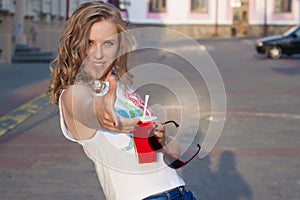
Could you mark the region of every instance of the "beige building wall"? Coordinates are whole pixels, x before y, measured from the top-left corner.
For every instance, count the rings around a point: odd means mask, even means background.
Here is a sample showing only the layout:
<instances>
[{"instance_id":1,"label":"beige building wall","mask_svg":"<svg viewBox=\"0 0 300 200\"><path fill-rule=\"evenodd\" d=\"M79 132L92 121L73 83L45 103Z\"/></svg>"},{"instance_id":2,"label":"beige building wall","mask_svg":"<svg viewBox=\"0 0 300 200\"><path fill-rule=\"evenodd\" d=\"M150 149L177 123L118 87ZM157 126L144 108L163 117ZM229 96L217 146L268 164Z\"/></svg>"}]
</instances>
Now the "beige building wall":
<instances>
[{"instance_id":1,"label":"beige building wall","mask_svg":"<svg viewBox=\"0 0 300 200\"><path fill-rule=\"evenodd\" d=\"M6 10L1 10L0 13L0 56L0 62L10 62L11 55L12 49L12 39L13 25L12 27L13 21L13 16Z\"/></svg>"},{"instance_id":2,"label":"beige building wall","mask_svg":"<svg viewBox=\"0 0 300 200\"><path fill-rule=\"evenodd\" d=\"M56 52L62 30L65 23L66 7L67 0L16 0L14 5L14 0L1 0L0 3L0 62L11 63L11 59L18 40L21 33L26 39L25 43L30 47L39 47L43 51L47 51ZM16 9L22 9L23 15L21 18L24 20L17 20L19 12L20 15L21 11ZM20 8L19 4L23 5ZM22 25L21 30L19 25Z\"/></svg>"},{"instance_id":3,"label":"beige building wall","mask_svg":"<svg viewBox=\"0 0 300 200\"><path fill-rule=\"evenodd\" d=\"M37 34L34 42L33 43L34 45L32 46L37 46L41 48L41 50L45 51L49 51L56 52L59 42L61 33L65 22L47 24L40 22L36 23L35 22L35 27Z\"/></svg>"}]
</instances>

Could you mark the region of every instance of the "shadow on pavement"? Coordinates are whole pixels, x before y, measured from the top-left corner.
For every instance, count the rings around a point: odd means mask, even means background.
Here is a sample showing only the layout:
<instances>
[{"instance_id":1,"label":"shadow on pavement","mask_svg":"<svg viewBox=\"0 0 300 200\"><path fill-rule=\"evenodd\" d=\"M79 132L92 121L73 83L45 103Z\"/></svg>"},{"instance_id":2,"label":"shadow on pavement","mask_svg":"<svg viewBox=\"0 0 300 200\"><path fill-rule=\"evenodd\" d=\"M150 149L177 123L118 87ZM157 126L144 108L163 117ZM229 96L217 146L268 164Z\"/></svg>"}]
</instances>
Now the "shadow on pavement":
<instances>
[{"instance_id":1,"label":"shadow on pavement","mask_svg":"<svg viewBox=\"0 0 300 200\"><path fill-rule=\"evenodd\" d=\"M221 153L219 158L218 163L216 170L212 170L212 163L209 155L202 159L198 159L193 162L193 166L187 166L183 171L183 176L190 177L194 178L187 180L187 184L190 189L195 193L198 199L205 200L234 200L245 199L249 200L252 199L252 191L250 187L246 181L243 177L238 171L236 167L236 157L233 152L229 151L225 151ZM193 167L193 169L190 168Z\"/></svg>"}]
</instances>

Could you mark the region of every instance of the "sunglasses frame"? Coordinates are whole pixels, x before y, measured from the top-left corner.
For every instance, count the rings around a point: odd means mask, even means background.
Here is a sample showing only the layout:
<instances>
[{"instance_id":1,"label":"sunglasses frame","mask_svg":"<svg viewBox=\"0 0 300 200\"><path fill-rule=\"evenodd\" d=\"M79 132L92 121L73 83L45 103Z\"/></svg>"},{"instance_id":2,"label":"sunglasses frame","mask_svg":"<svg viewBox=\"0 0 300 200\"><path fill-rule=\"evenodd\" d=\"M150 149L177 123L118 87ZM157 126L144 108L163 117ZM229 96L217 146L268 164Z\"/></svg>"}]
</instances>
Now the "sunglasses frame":
<instances>
[{"instance_id":1,"label":"sunglasses frame","mask_svg":"<svg viewBox=\"0 0 300 200\"><path fill-rule=\"evenodd\" d=\"M176 169L180 168L186 165L193 159L197 156L200 151L201 147L198 143L197 145L198 149L194 155L189 159L186 161L185 162L181 160L176 156L170 152L164 149L164 145L160 142L158 137L154 134L155 130L155 128L153 128L149 134L148 141L149 144L153 151L161 152L164 154L163 157L164 162L171 168ZM161 124L164 125L170 123L172 123L176 126L174 127L179 127L179 124L172 120L170 120L163 123ZM169 159L170 161L170 157L172 161L170 162L166 161Z\"/></svg>"}]
</instances>

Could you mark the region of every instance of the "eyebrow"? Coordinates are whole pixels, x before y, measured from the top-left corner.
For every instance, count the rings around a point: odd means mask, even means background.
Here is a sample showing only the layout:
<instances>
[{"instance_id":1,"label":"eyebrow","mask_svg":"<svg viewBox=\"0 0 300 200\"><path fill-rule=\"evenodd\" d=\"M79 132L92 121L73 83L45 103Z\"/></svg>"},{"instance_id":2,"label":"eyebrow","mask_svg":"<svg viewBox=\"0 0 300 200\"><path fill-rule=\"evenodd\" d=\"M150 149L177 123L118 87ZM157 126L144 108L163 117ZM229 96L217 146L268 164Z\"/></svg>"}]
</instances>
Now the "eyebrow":
<instances>
[{"instance_id":1,"label":"eyebrow","mask_svg":"<svg viewBox=\"0 0 300 200\"><path fill-rule=\"evenodd\" d=\"M104 42L107 41L118 41L116 39L112 38L113 39L108 39L104 40Z\"/></svg>"},{"instance_id":2,"label":"eyebrow","mask_svg":"<svg viewBox=\"0 0 300 200\"><path fill-rule=\"evenodd\" d=\"M102 43L108 41L115 41L116 42L120 40L116 37L111 37L113 38L108 38L102 41ZM97 40L89 38L88 40L89 42L93 42Z\"/></svg>"}]
</instances>

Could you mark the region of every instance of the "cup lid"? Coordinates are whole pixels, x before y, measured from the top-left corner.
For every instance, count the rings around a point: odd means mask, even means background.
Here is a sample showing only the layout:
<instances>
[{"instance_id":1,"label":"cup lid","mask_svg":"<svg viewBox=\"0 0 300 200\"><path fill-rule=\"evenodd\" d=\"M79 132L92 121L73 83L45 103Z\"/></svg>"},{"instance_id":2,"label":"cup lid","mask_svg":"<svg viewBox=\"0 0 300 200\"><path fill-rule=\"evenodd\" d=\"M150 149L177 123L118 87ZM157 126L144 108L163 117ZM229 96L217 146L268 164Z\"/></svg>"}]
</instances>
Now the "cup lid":
<instances>
[{"instance_id":1,"label":"cup lid","mask_svg":"<svg viewBox=\"0 0 300 200\"><path fill-rule=\"evenodd\" d=\"M144 122L148 122L156 120L158 118L155 116L148 116L142 117L144 116L140 116L136 118L140 119L140 121Z\"/></svg>"}]
</instances>

